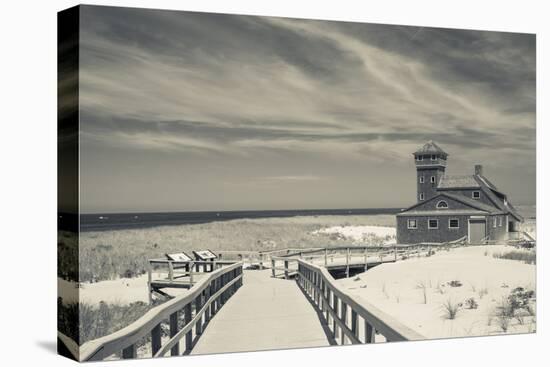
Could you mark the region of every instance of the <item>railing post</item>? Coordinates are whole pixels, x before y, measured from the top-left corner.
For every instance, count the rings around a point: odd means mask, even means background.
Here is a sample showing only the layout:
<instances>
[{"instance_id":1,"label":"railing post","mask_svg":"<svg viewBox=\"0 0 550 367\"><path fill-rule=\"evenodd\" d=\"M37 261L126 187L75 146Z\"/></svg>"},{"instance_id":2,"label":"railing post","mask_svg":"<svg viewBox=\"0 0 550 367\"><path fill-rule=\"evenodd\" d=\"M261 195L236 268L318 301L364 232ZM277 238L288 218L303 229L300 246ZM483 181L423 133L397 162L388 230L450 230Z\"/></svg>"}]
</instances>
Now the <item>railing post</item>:
<instances>
[{"instance_id":1,"label":"railing post","mask_svg":"<svg viewBox=\"0 0 550 367\"><path fill-rule=\"evenodd\" d=\"M154 357L155 355L161 347L161 325L159 322L151 331L151 336L152 356Z\"/></svg>"},{"instance_id":2,"label":"railing post","mask_svg":"<svg viewBox=\"0 0 550 367\"><path fill-rule=\"evenodd\" d=\"M350 248L348 247L346 251L346 277L349 278L349 272L350 268L349 264L350 260Z\"/></svg>"},{"instance_id":3,"label":"railing post","mask_svg":"<svg viewBox=\"0 0 550 367\"><path fill-rule=\"evenodd\" d=\"M184 320L186 325L190 323L192 319L192 315L191 302L190 302L184 306ZM186 343L186 351L191 351L193 342L192 334L193 332L191 328L187 333L185 337Z\"/></svg>"},{"instance_id":4,"label":"railing post","mask_svg":"<svg viewBox=\"0 0 550 367\"><path fill-rule=\"evenodd\" d=\"M189 267L189 282L191 288L193 285L193 272L194 262L190 262Z\"/></svg>"},{"instance_id":5,"label":"railing post","mask_svg":"<svg viewBox=\"0 0 550 367\"><path fill-rule=\"evenodd\" d=\"M205 311L205 323L207 323L210 321L211 317L211 305L207 307ZM209 301L211 297L211 284L209 284L205 289L206 296L205 299L205 303Z\"/></svg>"},{"instance_id":6,"label":"railing post","mask_svg":"<svg viewBox=\"0 0 550 367\"><path fill-rule=\"evenodd\" d=\"M137 358L137 349L135 345L135 344L132 345L122 350L122 358L125 359L133 359Z\"/></svg>"},{"instance_id":7,"label":"railing post","mask_svg":"<svg viewBox=\"0 0 550 367\"><path fill-rule=\"evenodd\" d=\"M328 262L328 250L329 249L325 248L324 253L324 265L327 266Z\"/></svg>"},{"instance_id":8,"label":"railing post","mask_svg":"<svg viewBox=\"0 0 550 367\"><path fill-rule=\"evenodd\" d=\"M319 273L315 272L315 281L313 284L315 287L315 303L318 307L322 306L319 304Z\"/></svg>"},{"instance_id":9,"label":"railing post","mask_svg":"<svg viewBox=\"0 0 550 367\"><path fill-rule=\"evenodd\" d=\"M195 315L197 316L199 313L202 307L202 292L198 295L195 300ZM196 324L196 334L197 336L201 334L202 334L202 315L197 319Z\"/></svg>"},{"instance_id":10,"label":"railing post","mask_svg":"<svg viewBox=\"0 0 550 367\"><path fill-rule=\"evenodd\" d=\"M173 265L172 261L169 260L168 263L169 279L170 282L173 282L174 280Z\"/></svg>"},{"instance_id":11,"label":"railing post","mask_svg":"<svg viewBox=\"0 0 550 367\"><path fill-rule=\"evenodd\" d=\"M398 261L397 260L397 244L395 244L394 247L394 262Z\"/></svg>"},{"instance_id":12,"label":"railing post","mask_svg":"<svg viewBox=\"0 0 550 367\"><path fill-rule=\"evenodd\" d=\"M319 308L321 312L322 315L325 310L325 303L324 299L325 293L325 283L323 279L321 277L320 282L320 301Z\"/></svg>"},{"instance_id":13,"label":"railing post","mask_svg":"<svg viewBox=\"0 0 550 367\"><path fill-rule=\"evenodd\" d=\"M275 259L272 258L271 260L272 272L272 277L274 277L274 279L276 274L275 263Z\"/></svg>"},{"instance_id":14,"label":"railing post","mask_svg":"<svg viewBox=\"0 0 550 367\"><path fill-rule=\"evenodd\" d=\"M260 260L260 270L264 270L263 259L264 261L264 256L263 254L259 254Z\"/></svg>"},{"instance_id":15,"label":"railing post","mask_svg":"<svg viewBox=\"0 0 550 367\"><path fill-rule=\"evenodd\" d=\"M178 310L170 315L170 321L169 319L170 325L170 336L171 338L175 336L179 330L178 325ZM179 355L179 343L178 341L171 349L171 356L175 356Z\"/></svg>"},{"instance_id":16,"label":"railing post","mask_svg":"<svg viewBox=\"0 0 550 367\"><path fill-rule=\"evenodd\" d=\"M351 329L356 339L359 339L358 320L356 311L352 309L351 312Z\"/></svg>"},{"instance_id":17,"label":"railing post","mask_svg":"<svg viewBox=\"0 0 550 367\"><path fill-rule=\"evenodd\" d=\"M284 263L284 273L285 279L289 279L289 270L288 266L289 266L288 260L285 260Z\"/></svg>"},{"instance_id":18,"label":"railing post","mask_svg":"<svg viewBox=\"0 0 550 367\"><path fill-rule=\"evenodd\" d=\"M332 291L333 295L332 300L333 298L333 309L335 317L334 315L333 318L333 336L335 340L338 338L338 328L336 320L336 317L338 317L339 311L338 303L339 301L336 294L333 292Z\"/></svg>"},{"instance_id":19,"label":"railing post","mask_svg":"<svg viewBox=\"0 0 550 367\"><path fill-rule=\"evenodd\" d=\"M364 271L366 272L368 269L368 248L365 244L364 253Z\"/></svg>"},{"instance_id":20,"label":"railing post","mask_svg":"<svg viewBox=\"0 0 550 367\"><path fill-rule=\"evenodd\" d=\"M374 333L375 333L374 329L370 323L366 320L365 321L365 343L373 343L374 341Z\"/></svg>"},{"instance_id":21,"label":"railing post","mask_svg":"<svg viewBox=\"0 0 550 367\"><path fill-rule=\"evenodd\" d=\"M148 284L147 282L148 288L148 296L149 304L150 306L153 302L152 295L153 290L152 287L152 265L149 261L148 272Z\"/></svg>"},{"instance_id":22,"label":"railing post","mask_svg":"<svg viewBox=\"0 0 550 367\"><path fill-rule=\"evenodd\" d=\"M341 317L340 319L344 325L345 326L347 326L347 309L348 307L346 303L341 300ZM345 345L345 334L342 329L341 338L341 344L344 345Z\"/></svg>"},{"instance_id":23,"label":"railing post","mask_svg":"<svg viewBox=\"0 0 550 367\"><path fill-rule=\"evenodd\" d=\"M330 315L329 310L331 306L330 302L331 296L331 292L330 288L325 285L326 296L327 302L325 306L325 317L327 324L328 325L329 325L330 319Z\"/></svg>"}]
</instances>

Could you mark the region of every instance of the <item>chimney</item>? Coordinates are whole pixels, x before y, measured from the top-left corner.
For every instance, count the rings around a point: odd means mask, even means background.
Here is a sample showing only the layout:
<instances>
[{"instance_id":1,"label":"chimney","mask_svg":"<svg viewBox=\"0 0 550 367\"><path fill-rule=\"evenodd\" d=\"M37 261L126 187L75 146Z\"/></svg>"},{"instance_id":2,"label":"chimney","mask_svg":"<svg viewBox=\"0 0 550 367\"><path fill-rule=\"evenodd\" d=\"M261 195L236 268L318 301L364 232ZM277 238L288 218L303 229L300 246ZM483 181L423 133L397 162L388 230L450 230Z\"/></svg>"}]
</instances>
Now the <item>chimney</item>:
<instances>
[{"instance_id":1,"label":"chimney","mask_svg":"<svg viewBox=\"0 0 550 367\"><path fill-rule=\"evenodd\" d=\"M477 176L483 175L483 166L478 164L479 165L475 165L475 175L479 175Z\"/></svg>"}]
</instances>

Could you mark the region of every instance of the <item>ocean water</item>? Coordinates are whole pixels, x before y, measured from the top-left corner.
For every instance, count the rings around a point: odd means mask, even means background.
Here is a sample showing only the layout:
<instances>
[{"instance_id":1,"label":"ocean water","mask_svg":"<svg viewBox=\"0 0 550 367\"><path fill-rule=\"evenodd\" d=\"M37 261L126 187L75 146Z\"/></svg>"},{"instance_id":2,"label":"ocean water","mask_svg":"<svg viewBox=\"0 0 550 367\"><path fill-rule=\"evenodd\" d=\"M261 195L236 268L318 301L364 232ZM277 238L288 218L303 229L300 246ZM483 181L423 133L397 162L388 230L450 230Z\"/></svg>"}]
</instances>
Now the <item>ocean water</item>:
<instances>
[{"instance_id":1,"label":"ocean water","mask_svg":"<svg viewBox=\"0 0 550 367\"><path fill-rule=\"evenodd\" d=\"M388 214L395 214L401 210L400 208L369 208L365 209L329 209L307 210L270 210L260 211L256 210L244 211L216 211L194 212L175 212L153 213L130 213L82 214L80 217L80 231L84 232L89 231L140 228L168 225L195 224L238 219L246 219L281 217L308 216L335 215L365 215Z\"/></svg>"}]
</instances>

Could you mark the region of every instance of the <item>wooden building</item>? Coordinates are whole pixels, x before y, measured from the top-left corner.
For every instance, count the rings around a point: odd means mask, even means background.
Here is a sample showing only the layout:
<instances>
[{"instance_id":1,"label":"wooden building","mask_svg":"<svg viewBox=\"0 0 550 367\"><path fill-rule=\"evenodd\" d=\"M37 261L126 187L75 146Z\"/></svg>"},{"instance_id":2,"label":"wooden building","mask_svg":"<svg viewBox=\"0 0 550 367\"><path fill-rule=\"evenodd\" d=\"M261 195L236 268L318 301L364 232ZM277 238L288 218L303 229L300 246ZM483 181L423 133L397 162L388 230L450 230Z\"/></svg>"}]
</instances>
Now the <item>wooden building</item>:
<instances>
[{"instance_id":1,"label":"wooden building","mask_svg":"<svg viewBox=\"0 0 550 367\"><path fill-rule=\"evenodd\" d=\"M512 205L506 195L502 192L483 175L482 165L476 165L472 175L452 176L446 175L446 171L448 154L434 142L430 141L413 153L417 174L417 203L397 214L397 243L410 243L431 242L438 243L451 241L466 237L470 243L475 243L484 240L503 240L512 237L511 232L516 232L518 228L517 223L523 221L522 217Z\"/></svg>"}]
</instances>

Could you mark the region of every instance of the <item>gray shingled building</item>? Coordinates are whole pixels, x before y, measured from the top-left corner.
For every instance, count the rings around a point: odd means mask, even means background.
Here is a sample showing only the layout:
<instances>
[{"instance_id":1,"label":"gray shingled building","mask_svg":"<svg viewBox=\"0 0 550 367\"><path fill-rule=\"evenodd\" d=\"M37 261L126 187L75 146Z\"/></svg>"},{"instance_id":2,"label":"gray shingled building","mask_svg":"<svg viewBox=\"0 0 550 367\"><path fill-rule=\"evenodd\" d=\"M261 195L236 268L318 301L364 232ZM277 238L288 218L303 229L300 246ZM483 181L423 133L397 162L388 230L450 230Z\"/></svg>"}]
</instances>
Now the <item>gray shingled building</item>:
<instances>
[{"instance_id":1,"label":"gray shingled building","mask_svg":"<svg viewBox=\"0 0 550 367\"><path fill-rule=\"evenodd\" d=\"M430 242L441 243L455 240L465 237L469 242L474 243L484 240L502 240L513 236L509 232L516 232L518 228L517 223L523 221L522 217L512 205L505 194L496 188L483 174L482 165L475 165L474 175L450 176L445 173L447 162L448 154L434 142L430 141L413 153L417 172L417 203L397 214L397 243L411 243Z\"/></svg>"}]
</instances>

